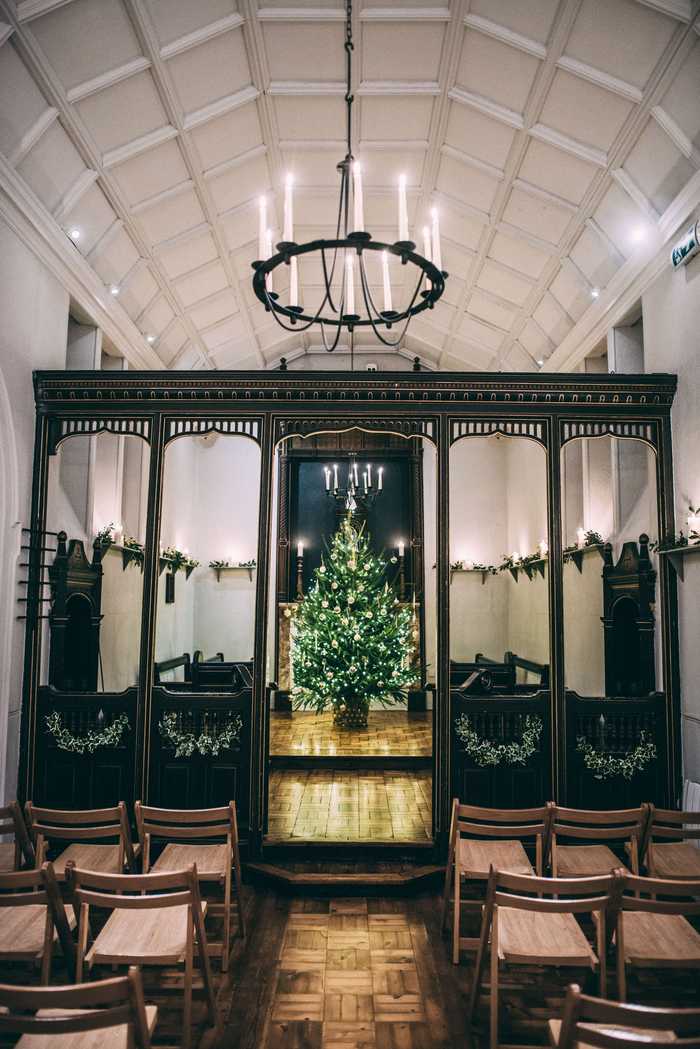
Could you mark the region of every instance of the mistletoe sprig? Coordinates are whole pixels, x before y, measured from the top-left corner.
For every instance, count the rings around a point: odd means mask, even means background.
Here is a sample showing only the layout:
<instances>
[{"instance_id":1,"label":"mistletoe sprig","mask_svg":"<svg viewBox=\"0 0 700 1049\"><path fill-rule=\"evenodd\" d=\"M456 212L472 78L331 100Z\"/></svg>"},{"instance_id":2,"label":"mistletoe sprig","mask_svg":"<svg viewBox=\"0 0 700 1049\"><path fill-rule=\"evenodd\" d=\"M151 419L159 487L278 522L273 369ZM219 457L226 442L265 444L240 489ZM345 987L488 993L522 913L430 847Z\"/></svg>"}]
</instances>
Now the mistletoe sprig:
<instances>
[{"instance_id":1,"label":"mistletoe sprig","mask_svg":"<svg viewBox=\"0 0 700 1049\"><path fill-rule=\"evenodd\" d=\"M348 516L335 535L309 590L294 614L293 671L293 700L296 706L312 708L319 712L330 707L337 711L360 704L368 707L372 699L385 705L395 701L405 701L405 691L415 682L416 670L412 664L413 644L413 614L410 607L402 607L386 579L387 562L373 554L363 530L358 531Z\"/></svg>"},{"instance_id":2,"label":"mistletoe sprig","mask_svg":"<svg viewBox=\"0 0 700 1049\"><path fill-rule=\"evenodd\" d=\"M98 731L91 729L83 735L74 735L64 726L60 712L55 711L45 717L47 731L53 736L59 749L79 754L87 752L91 754L100 747L111 746L117 746L120 742L124 732L130 730L130 723L126 713L119 714L108 726Z\"/></svg>"},{"instance_id":3,"label":"mistletoe sprig","mask_svg":"<svg viewBox=\"0 0 700 1049\"><path fill-rule=\"evenodd\" d=\"M455 733L460 741L464 751L479 767L492 767L500 765L524 765L537 750L543 726L542 719L537 715L526 715L522 734L520 740L515 740L508 743L496 743L489 739L479 736L473 727L469 716L463 713L455 722Z\"/></svg>"},{"instance_id":4,"label":"mistletoe sprig","mask_svg":"<svg viewBox=\"0 0 700 1049\"><path fill-rule=\"evenodd\" d=\"M645 731L641 731L638 744L633 748L621 754L616 754L596 749L593 744L584 737L578 737L576 750L583 755L584 765L590 771L599 779L607 779L619 775L630 781L636 773L642 771L658 756L656 746Z\"/></svg>"},{"instance_id":5,"label":"mistletoe sprig","mask_svg":"<svg viewBox=\"0 0 700 1049\"><path fill-rule=\"evenodd\" d=\"M203 756L217 756L220 752L230 749L239 743L242 727L242 719L238 714L231 716L223 729L212 734L205 732L196 735L191 732L183 731L179 726L177 713L172 712L164 714L159 724L159 730L164 743L175 751L175 757L190 757L196 752Z\"/></svg>"}]
</instances>

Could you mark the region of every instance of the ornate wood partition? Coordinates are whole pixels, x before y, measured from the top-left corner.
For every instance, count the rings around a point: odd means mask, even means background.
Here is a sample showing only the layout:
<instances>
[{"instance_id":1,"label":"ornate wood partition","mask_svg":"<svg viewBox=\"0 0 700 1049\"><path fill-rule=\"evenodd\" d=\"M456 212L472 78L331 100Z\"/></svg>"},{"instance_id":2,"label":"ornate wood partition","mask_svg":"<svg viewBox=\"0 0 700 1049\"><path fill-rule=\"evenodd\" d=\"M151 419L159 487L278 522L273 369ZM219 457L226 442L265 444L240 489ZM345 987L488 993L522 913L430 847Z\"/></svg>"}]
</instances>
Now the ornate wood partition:
<instances>
[{"instance_id":1,"label":"ornate wood partition","mask_svg":"<svg viewBox=\"0 0 700 1049\"><path fill-rule=\"evenodd\" d=\"M277 444L284 438L356 427L429 440L437 449L437 687L434 714L434 823L437 848L444 848L451 795L473 790L484 802L528 804L551 797L574 804L582 802L580 761L574 749L578 719L588 716L585 700L567 694L564 684L561 449L570 439L607 435L641 439L656 450L659 536L674 533L670 414L676 383L675 376L377 373L209 372L42 372L35 375L37 422L28 564L20 795L67 805L106 804L114 792L129 801L138 796L162 805L215 804L235 796L249 856L261 852L266 800L268 718L265 671L271 572L277 552L271 549L272 466ZM465 436L498 433L536 439L546 451L549 527L550 684L527 701L514 697L463 699L450 692L449 602L449 478L451 445ZM41 686L42 550L46 525L48 463L62 439L105 431L139 436L149 445L149 483L138 687L116 695L58 693ZM180 435L213 432L243 434L261 448L253 687L227 696L168 691L153 684L161 493L165 448ZM625 710L625 716L645 716L663 757L653 788L655 799L670 803L678 798L680 777L678 668L675 576L667 558L662 557L657 584L664 692ZM454 719L460 712L472 711L485 731L495 715L512 730L526 703L543 715L545 727L535 767L523 777L495 780L471 766L454 740ZM164 751L155 726L167 711L193 718L240 715L242 727L238 749L224 757L183 759ZM74 756L49 745L44 728L45 715L57 709L74 719L129 713L130 728L109 758Z\"/></svg>"}]
</instances>

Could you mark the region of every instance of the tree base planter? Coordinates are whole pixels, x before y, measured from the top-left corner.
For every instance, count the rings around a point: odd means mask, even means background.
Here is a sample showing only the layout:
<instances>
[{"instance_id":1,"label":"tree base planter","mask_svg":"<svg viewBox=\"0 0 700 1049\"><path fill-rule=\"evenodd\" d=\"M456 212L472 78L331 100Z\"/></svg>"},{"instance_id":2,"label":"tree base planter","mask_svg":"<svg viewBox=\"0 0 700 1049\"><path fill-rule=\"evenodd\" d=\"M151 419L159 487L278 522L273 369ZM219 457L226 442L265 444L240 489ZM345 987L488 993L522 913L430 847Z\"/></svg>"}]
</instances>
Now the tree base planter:
<instances>
[{"instance_id":1,"label":"tree base planter","mask_svg":"<svg viewBox=\"0 0 700 1049\"><path fill-rule=\"evenodd\" d=\"M345 705L345 704L334 709L333 718L334 725L340 728L351 729L365 729L368 725L368 716L369 708L368 704L359 704Z\"/></svg>"}]
</instances>

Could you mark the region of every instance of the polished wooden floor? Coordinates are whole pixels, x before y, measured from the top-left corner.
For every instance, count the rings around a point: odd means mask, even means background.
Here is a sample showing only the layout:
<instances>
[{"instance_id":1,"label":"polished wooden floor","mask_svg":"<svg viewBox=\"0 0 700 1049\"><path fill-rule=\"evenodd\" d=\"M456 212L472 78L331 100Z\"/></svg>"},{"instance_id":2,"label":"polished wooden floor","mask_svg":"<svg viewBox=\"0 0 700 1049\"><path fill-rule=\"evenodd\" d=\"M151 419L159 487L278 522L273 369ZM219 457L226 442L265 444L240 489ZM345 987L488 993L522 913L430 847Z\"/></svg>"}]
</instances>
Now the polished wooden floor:
<instances>
[{"instance_id":1,"label":"polished wooden floor","mask_svg":"<svg viewBox=\"0 0 700 1049\"><path fill-rule=\"evenodd\" d=\"M432 839L432 774L428 771L355 771L319 769L315 770L278 770L270 773L268 837L275 840L386 841L424 842Z\"/></svg>"},{"instance_id":2,"label":"polished wooden floor","mask_svg":"<svg viewBox=\"0 0 700 1049\"><path fill-rule=\"evenodd\" d=\"M430 757L432 753L432 712L409 713L405 710L393 711L370 711L368 729L340 729L333 725L332 713L317 714L303 711L290 713L272 712L270 722L270 756L319 757L374 757L389 756Z\"/></svg>"}]
</instances>

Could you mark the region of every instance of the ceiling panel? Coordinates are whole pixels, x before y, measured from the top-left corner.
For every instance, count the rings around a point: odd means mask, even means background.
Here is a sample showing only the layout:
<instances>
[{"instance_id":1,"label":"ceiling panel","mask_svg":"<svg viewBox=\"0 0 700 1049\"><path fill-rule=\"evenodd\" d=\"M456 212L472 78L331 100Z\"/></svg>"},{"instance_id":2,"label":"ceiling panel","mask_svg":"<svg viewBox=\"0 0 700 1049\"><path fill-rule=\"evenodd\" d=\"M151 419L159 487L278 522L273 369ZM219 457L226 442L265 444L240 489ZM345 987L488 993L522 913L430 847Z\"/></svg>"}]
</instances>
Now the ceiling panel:
<instances>
[{"instance_id":1,"label":"ceiling panel","mask_svg":"<svg viewBox=\"0 0 700 1049\"><path fill-rule=\"evenodd\" d=\"M574 204L580 204L594 177L599 170L596 166L546 143L533 139L529 143L519 174L521 178Z\"/></svg>"},{"instance_id":2,"label":"ceiling panel","mask_svg":"<svg viewBox=\"0 0 700 1049\"><path fill-rule=\"evenodd\" d=\"M469 9L471 13L478 15L529 38L543 43L547 40L558 5L558 0L527 0L527 4L520 0L472 0Z\"/></svg>"},{"instance_id":3,"label":"ceiling panel","mask_svg":"<svg viewBox=\"0 0 700 1049\"><path fill-rule=\"evenodd\" d=\"M360 98L360 111L361 115L360 130L361 141L368 141L404 139L410 137L416 140L427 140L434 103L432 97L411 95L386 97L368 96ZM336 116L336 127L340 130L342 125Z\"/></svg>"},{"instance_id":4,"label":"ceiling panel","mask_svg":"<svg viewBox=\"0 0 700 1049\"><path fill-rule=\"evenodd\" d=\"M678 125L682 131L700 149L700 106L698 102L700 95L700 39L698 39L683 64L677 76L670 85L662 100L662 107Z\"/></svg>"},{"instance_id":5,"label":"ceiling panel","mask_svg":"<svg viewBox=\"0 0 700 1049\"><path fill-rule=\"evenodd\" d=\"M649 6L644 6L632 0L583 0L566 48L567 55L640 88L644 86L670 39L678 22Z\"/></svg>"},{"instance_id":6,"label":"ceiling panel","mask_svg":"<svg viewBox=\"0 0 700 1049\"><path fill-rule=\"evenodd\" d=\"M510 127L475 110L456 102L451 102L445 140L451 146L471 156L491 164L500 169L504 167L515 136L515 131Z\"/></svg>"},{"instance_id":7,"label":"ceiling panel","mask_svg":"<svg viewBox=\"0 0 700 1049\"><path fill-rule=\"evenodd\" d=\"M385 23L364 23L362 37L362 79L369 81L387 80L410 81L437 81L444 31L444 23L409 22L392 21Z\"/></svg>"},{"instance_id":8,"label":"ceiling panel","mask_svg":"<svg viewBox=\"0 0 700 1049\"><path fill-rule=\"evenodd\" d=\"M241 29L235 29L196 47L189 49L169 60L167 66L185 112L191 113L250 84L251 75Z\"/></svg>"},{"instance_id":9,"label":"ceiling panel","mask_svg":"<svg viewBox=\"0 0 700 1049\"><path fill-rule=\"evenodd\" d=\"M646 127L626 161L624 167L657 211L663 213L696 171L694 166L679 150L654 120L649 120Z\"/></svg>"},{"instance_id":10,"label":"ceiling panel","mask_svg":"<svg viewBox=\"0 0 700 1049\"><path fill-rule=\"evenodd\" d=\"M578 141L604 151L609 149L633 107L633 103L598 86L562 70L558 70L541 114L541 123Z\"/></svg>"},{"instance_id":11,"label":"ceiling panel","mask_svg":"<svg viewBox=\"0 0 700 1049\"><path fill-rule=\"evenodd\" d=\"M558 242L571 219L571 213L554 203L518 189L513 189L504 212L504 220L555 245Z\"/></svg>"},{"instance_id":12,"label":"ceiling panel","mask_svg":"<svg viewBox=\"0 0 700 1049\"><path fill-rule=\"evenodd\" d=\"M86 124L98 148L104 152L123 146L169 123L150 72L145 72L129 78L84 99L75 106Z\"/></svg>"},{"instance_id":13,"label":"ceiling panel","mask_svg":"<svg viewBox=\"0 0 700 1049\"><path fill-rule=\"evenodd\" d=\"M323 81L342 81L344 77L344 52L343 48L344 32L342 24L306 22L302 23L285 22L277 23L263 23L263 35L270 76L273 81L301 80L314 82Z\"/></svg>"},{"instance_id":14,"label":"ceiling panel","mask_svg":"<svg viewBox=\"0 0 700 1049\"><path fill-rule=\"evenodd\" d=\"M464 39L460 63L457 75L457 83L467 90L496 102L516 112L522 112L539 65L536 58L490 37L472 30L464 32Z\"/></svg>"},{"instance_id":15,"label":"ceiling panel","mask_svg":"<svg viewBox=\"0 0 700 1049\"><path fill-rule=\"evenodd\" d=\"M182 183L188 179L188 171L176 140L170 140L119 165L114 169L113 177L131 205L135 205Z\"/></svg>"},{"instance_id":16,"label":"ceiling panel","mask_svg":"<svg viewBox=\"0 0 700 1049\"><path fill-rule=\"evenodd\" d=\"M236 13L238 5L232 0L173 0L144 0L149 11L160 40L162 44L167 44L179 38L183 37Z\"/></svg>"},{"instance_id":17,"label":"ceiling panel","mask_svg":"<svg viewBox=\"0 0 700 1049\"><path fill-rule=\"evenodd\" d=\"M263 138L256 104L247 104L195 128L192 132L192 139L197 149L202 167L205 171L242 154L263 144Z\"/></svg>"},{"instance_id":18,"label":"ceiling panel","mask_svg":"<svg viewBox=\"0 0 700 1049\"><path fill-rule=\"evenodd\" d=\"M47 103L30 74L15 51L11 46L4 46L0 52L0 99L12 100L12 105L2 106L2 119L0 119L0 151L7 157L11 157L24 135L47 109Z\"/></svg>"}]
</instances>

